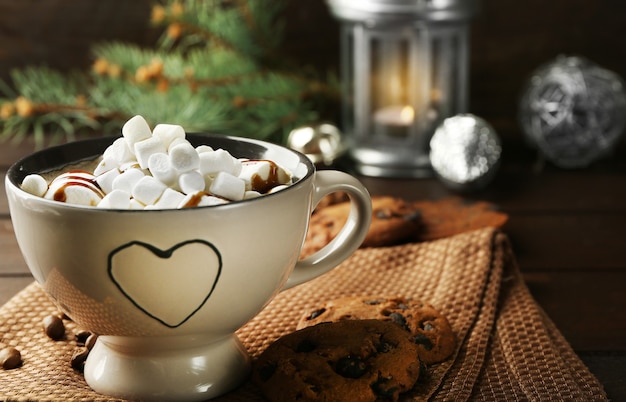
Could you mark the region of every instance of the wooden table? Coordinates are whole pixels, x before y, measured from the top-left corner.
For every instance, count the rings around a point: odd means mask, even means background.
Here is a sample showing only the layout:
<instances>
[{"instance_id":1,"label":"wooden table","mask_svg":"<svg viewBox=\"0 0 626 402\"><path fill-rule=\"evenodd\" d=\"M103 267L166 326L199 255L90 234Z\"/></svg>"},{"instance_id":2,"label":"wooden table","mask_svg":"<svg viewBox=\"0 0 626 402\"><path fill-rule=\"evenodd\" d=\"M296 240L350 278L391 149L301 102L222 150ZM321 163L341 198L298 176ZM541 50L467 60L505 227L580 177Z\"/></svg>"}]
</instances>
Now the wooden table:
<instances>
[{"instance_id":1,"label":"wooden table","mask_svg":"<svg viewBox=\"0 0 626 402\"><path fill-rule=\"evenodd\" d=\"M463 196L471 200L485 200L496 204L511 217L504 230L509 235L522 273L533 295L583 360L602 383L611 400L626 400L626 149L621 148L610 158L583 170L562 170L547 164L539 165L535 154L518 144L506 144L503 165L495 181L483 191ZM4 188L0 192L0 306L33 280L20 253L13 232ZM453 195L435 179L405 180L362 177L363 182L373 194L400 196L412 200L433 199ZM9 165L32 149L28 144L16 147L0 143L0 169L3 177Z\"/></svg>"}]
</instances>

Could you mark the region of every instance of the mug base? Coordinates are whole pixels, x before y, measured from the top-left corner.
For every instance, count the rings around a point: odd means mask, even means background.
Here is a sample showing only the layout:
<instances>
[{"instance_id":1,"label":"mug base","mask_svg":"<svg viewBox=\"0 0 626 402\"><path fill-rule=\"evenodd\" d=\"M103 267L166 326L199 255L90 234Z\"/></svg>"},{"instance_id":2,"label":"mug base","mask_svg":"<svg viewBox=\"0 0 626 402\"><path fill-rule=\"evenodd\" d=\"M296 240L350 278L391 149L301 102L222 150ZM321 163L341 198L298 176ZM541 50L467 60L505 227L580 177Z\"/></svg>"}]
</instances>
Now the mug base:
<instances>
[{"instance_id":1,"label":"mug base","mask_svg":"<svg viewBox=\"0 0 626 402\"><path fill-rule=\"evenodd\" d=\"M122 399L172 401L202 401L222 395L241 385L250 374L250 360L248 354L235 334L217 341L205 343L184 337L167 337L155 339L100 336L90 353L85 364L84 376L87 383L95 392Z\"/></svg>"}]
</instances>

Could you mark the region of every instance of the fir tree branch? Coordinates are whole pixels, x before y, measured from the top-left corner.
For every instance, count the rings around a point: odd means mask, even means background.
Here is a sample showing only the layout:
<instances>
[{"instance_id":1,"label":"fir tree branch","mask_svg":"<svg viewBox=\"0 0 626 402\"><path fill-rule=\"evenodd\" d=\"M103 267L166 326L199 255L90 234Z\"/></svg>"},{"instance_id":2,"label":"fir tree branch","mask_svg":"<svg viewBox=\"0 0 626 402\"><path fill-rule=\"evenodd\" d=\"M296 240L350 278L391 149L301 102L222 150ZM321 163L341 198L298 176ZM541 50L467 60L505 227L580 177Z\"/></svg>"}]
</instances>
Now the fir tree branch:
<instances>
[{"instance_id":1,"label":"fir tree branch","mask_svg":"<svg viewBox=\"0 0 626 402\"><path fill-rule=\"evenodd\" d=\"M338 85L331 79L322 80L304 68L293 68L294 64L276 54L276 46L282 37L280 14L285 2L281 0L167 0L154 7L152 17L154 23L164 27L164 34L152 49L120 42L104 42L91 47L94 61L91 71L63 74L44 67L31 67L11 73L12 86L0 82L0 91L4 96L0 105L0 140L20 141L31 134L39 144L46 137L72 139L77 132L87 131L102 134L117 130L131 115L140 114L153 124L167 122L183 125L189 131L223 133L283 142L292 128L318 120L326 100L334 102L338 95Z\"/></svg>"}]
</instances>

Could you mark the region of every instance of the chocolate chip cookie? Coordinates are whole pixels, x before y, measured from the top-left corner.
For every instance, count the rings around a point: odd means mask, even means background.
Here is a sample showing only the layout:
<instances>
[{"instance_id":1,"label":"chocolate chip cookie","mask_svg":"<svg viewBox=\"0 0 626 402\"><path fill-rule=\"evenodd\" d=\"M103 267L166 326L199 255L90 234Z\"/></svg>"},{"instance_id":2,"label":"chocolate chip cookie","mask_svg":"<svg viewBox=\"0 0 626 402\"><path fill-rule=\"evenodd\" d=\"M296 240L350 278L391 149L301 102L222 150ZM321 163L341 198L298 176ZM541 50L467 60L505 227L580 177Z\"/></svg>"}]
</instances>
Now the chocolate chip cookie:
<instances>
[{"instance_id":1,"label":"chocolate chip cookie","mask_svg":"<svg viewBox=\"0 0 626 402\"><path fill-rule=\"evenodd\" d=\"M332 323L324 323L293 332L278 339L263 352L255 363L252 378L270 401L332 401L336 402L397 401L400 394L411 389L419 377L421 367L416 344L411 341L410 336L396 325L378 320L348 320Z\"/></svg>"},{"instance_id":2,"label":"chocolate chip cookie","mask_svg":"<svg viewBox=\"0 0 626 402\"><path fill-rule=\"evenodd\" d=\"M299 322L297 328L303 328L326 322L336 322L346 320L376 319L395 323L409 333L413 342L418 346L420 360L426 364L441 362L451 356L456 346L456 337L446 317L437 310L430 304L411 299L400 297L365 297L347 297L329 301L306 312Z\"/></svg>"},{"instance_id":3,"label":"chocolate chip cookie","mask_svg":"<svg viewBox=\"0 0 626 402\"><path fill-rule=\"evenodd\" d=\"M394 245L411 238L417 231L420 225L420 211L410 203L398 198L384 196L372 197L372 219L370 227L361 247L377 247ZM335 237L346 222L350 209L350 202L339 202L316 209L316 212L312 215L304 247L301 253L301 257L307 257L320 249Z\"/></svg>"},{"instance_id":4,"label":"chocolate chip cookie","mask_svg":"<svg viewBox=\"0 0 626 402\"><path fill-rule=\"evenodd\" d=\"M370 247L391 246L410 241L430 241L485 227L503 227L508 220L508 215L497 210L497 205L482 201L470 201L457 197L447 197L439 200L410 202L389 196L373 196L372 200L373 212L371 226L361 247ZM343 197L338 196L333 198L327 197L318 206L312 216L306 240L301 253L301 258L307 257L320 249L333 239L346 222L350 207Z\"/></svg>"},{"instance_id":5,"label":"chocolate chip cookie","mask_svg":"<svg viewBox=\"0 0 626 402\"><path fill-rule=\"evenodd\" d=\"M419 229L414 235L414 241L427 241L439 239L485 227L492 227L499 228L505 225L508 220L508 215L498 210L496 205L483 201L471 201L457 197L448 197L435 201L418 201L410 204L415 210L420 211L422 224Z\"/></svg>"}]
</instances>

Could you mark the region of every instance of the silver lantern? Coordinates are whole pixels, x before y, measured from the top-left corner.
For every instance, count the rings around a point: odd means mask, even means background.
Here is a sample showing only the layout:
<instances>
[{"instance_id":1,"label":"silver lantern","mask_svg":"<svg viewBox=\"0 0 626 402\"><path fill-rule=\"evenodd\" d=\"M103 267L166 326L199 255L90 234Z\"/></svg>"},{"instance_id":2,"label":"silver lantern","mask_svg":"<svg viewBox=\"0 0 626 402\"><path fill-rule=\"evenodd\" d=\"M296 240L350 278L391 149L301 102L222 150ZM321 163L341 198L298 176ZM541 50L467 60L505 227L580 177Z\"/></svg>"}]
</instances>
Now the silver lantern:
<instances>
[{"instance_id":1,"label":"silver lantern","mask_svg":"<svg viewBox=\"0 0 626 402\"><path fill-rule=\"evenodd\" d=\"M430 175L429 141L436 127L447 117L468 111L469 24L478 7L478 0L327 0L331 13L341 21L341 72L343 97L342 123L350 153L359 173L372 176L399 177L422 177Z\"/></svg>"}]
</instances>

